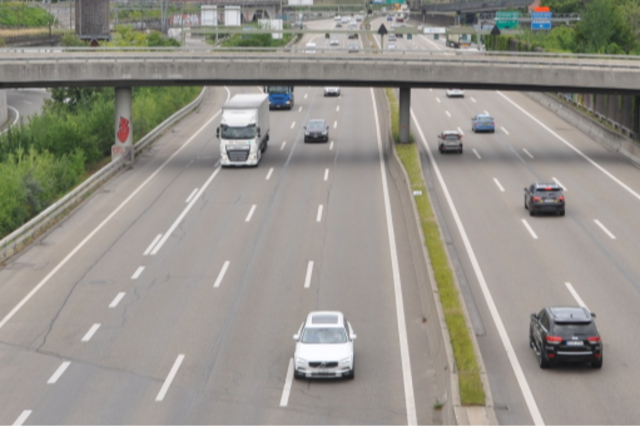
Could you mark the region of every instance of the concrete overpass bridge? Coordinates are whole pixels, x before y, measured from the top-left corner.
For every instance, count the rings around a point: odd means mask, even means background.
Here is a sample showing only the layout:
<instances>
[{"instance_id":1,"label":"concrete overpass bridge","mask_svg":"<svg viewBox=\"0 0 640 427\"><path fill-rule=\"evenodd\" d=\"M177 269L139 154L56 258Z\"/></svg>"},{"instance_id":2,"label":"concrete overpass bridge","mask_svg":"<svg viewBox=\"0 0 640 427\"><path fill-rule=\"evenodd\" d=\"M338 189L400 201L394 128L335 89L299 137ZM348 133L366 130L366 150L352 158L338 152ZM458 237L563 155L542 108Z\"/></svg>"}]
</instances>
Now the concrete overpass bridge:
<instances>
[{"instance_id":1,"label":"concrete overpass bridge","mask_svg":"<svg viewBox=\"0 0 640 427\"><path fill-rule=\"evenodd\" d=\"M131 118L131 86L193 85L285 85L385 87L397 87L400 92L400 141L409 141L410 105L410 88L440 88L455 87L487 90L640 94L640 57L561 54L538 54L459 51L452 52L419 51L370 52L356 55L334 49L327 53L305 54L294 49L258 52L254 49L240 52L220 49L214 50L108 50L104 49L37 52L4 50L0 56L0 89L14 88L83 86L116 88L116 130L124 126L129 129ZM116 147L123 146L116 154L126 154L131 142L122 141L123 132L116 132Z\"/></svg>"}]
</instances>

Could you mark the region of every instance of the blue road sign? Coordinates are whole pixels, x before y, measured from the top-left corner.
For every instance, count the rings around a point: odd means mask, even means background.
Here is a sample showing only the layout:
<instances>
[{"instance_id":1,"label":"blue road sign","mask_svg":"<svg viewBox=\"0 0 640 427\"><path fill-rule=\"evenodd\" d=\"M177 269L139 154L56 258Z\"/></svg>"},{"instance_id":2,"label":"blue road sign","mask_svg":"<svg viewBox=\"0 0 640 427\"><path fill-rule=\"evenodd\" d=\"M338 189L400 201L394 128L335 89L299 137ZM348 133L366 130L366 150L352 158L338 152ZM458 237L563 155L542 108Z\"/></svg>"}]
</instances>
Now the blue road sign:
<instances>
[{"instance_id":1,"label":"blue road sign","mask_svg":"<svg viewBox=\"0 0 640 427\"><path fill-rule=\"evenodd\" d=\"M547 30L551 29L551 24L552 12L531 12L531 30Z\"/></svg>"}]
</instances>

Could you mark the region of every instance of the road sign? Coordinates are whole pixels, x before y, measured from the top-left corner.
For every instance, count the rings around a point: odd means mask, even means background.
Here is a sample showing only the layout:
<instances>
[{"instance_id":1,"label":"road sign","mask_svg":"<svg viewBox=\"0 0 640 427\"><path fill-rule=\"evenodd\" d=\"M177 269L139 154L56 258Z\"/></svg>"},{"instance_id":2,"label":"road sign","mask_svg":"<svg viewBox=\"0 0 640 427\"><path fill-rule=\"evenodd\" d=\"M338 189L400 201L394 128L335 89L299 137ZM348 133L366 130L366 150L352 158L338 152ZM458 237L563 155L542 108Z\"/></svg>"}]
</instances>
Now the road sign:
<instances>
[{"instance_id":1,"label":"road sign","mask_svg":"<svg viewBox=\"0 0 640 427\"><path fill-rule=\"evenodd\" d=\"M552 12L531 12L531 30L550 30L552 26L551 22L552 16Z\"/></svg>"},{"instance_id":2,"label":"road sign","mask_svg":"<svg viewBox=\"0 0 640 427\"><path fill-rule=\"evenodd\" d=\"M499 29L515 29L519 27L520 12L513 12L497 11L495 15L495 22Z\"/></svg>"},{"instance_id":3,"label":"road sign","mask_svg":"<svg viewBox=\"0 0 640 427\"><path fill-rule=\"evenodd\" d=\"M446 28L444 27L424 27L422 31L426 34L446 34Z\"/></svg>"}]
</instances>

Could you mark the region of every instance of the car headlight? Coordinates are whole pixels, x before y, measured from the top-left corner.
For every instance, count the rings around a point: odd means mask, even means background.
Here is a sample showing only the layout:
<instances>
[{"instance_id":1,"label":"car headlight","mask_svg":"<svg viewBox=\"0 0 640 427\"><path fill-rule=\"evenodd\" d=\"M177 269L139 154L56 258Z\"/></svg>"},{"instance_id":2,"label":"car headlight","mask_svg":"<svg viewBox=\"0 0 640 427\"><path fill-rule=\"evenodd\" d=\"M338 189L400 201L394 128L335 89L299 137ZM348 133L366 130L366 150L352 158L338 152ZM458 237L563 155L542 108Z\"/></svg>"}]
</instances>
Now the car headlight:
<instances>
[{"instance_id":1,"label":"car headlight","mask_svg":"<svg viewBox=\"0 0 640 427\"><path fill-rule=\"evenodd\" d=\"M296 364L299 365L307 365L307 360L304 359L299 357L296 357Z\"/></svg>"},{"instance_id":2,"label":"car headlight","mask_svg":"<svg viewBox=\"0 0 640 427\"><path fill-rule=\"evenodd\" d=\"M323 135L327 135L327 131L323 131L322 134Z\"/></svg>"},{"instance_id":3,"label":"car headlight","mask_svg":"<svg viewBox=\"0 0 640 427\"><path fill-rule=\"evenodd\" d=\"M352 361L352 356L351 356L344 358L339 361L340 366L341 365L350 364Z\"/></svg>"}]
</instances>

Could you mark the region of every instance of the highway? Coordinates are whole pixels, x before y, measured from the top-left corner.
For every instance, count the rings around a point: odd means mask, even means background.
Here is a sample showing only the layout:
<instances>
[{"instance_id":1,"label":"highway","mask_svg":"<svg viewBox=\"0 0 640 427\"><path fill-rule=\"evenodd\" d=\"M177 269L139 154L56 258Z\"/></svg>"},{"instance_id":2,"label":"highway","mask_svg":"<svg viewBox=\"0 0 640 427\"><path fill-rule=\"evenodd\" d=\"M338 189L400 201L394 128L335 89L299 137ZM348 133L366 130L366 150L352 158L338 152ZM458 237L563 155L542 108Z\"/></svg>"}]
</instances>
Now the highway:
<instances>
[{"instance_id":1,"label":"highway","mask_svg":"<svg viewBox=\"0 0 640 427\"><path fill-rule=\"evenodd\" d=\"M28 250L8 262L0 272L0 424L439 424L437 400L420 292L425 280L415 276L407 221L413 221L399 198L406 184L389 172L381 144L388 134L388 113L380 90L345 88L340 98L324 98L322 88L296 87L296 107L291 111L272 111L270 145L259 167L248 169L219 169L219 147L215 135L220 108L232 93L260 91L255 87L226 89L212 87L202 107L138 159L134 168L119 175ZM292 381L291 361L294 345L292 337L309 311L320 309L343 310L357 335L354 381ZM331 141L325 144L304 144L302 129L307 119L323 117L331 124Z\"/></svg>"},{"instance_id":2,"label":"highway","mask_svg":"<svg viewBox=\"0 0 640 427\"><path fill-rule=\"evenodd\" d=\"M421 147L425 175L440 211L440 217L487 369L499 424L604 425L638 424L640 410L634 403L639 397L640 371L633 366L640 345L633 332L639 318L640 267L637 261L640 238L640 225L636 214L640 206L640 172L636 164L604 148L521 93L466 90L465 98L447 99L444 90L412 90L412 132ZM565 365L542 371L528 343L529 314L549 305L584 305L597 315L596 321L604 343L604 367L598 371L586 366ZM523 207L523 188L533 182L555 180L566 188L567 212L566 217L530 217ZM436 134L444 129L461 129L464 133L464 154L438 154ZM496 134L471 133L471 116L485 111L496 117ZM445 49L443 41L420 35L412 41L398 39L398 49ZM509 359L506 349L515 356Z\"/></svg>"}]
</instances>

